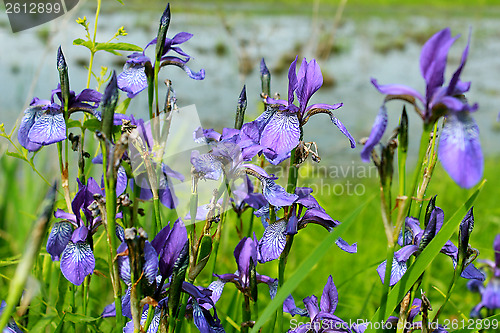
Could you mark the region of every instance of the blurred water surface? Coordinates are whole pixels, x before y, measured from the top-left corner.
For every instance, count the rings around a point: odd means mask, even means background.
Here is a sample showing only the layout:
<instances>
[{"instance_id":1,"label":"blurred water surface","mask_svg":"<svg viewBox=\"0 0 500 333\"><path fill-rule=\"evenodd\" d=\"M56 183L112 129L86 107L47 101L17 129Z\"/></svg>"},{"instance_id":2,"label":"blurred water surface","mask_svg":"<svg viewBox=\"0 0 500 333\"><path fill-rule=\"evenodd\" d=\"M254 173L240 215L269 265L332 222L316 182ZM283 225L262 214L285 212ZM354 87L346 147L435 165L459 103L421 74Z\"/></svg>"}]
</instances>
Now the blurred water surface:
<instances>
[{"instance_id":1,"label":"blurred water surface","mask_svg":"<svg viewBox=\"0 0 500 333\"><path fill-rule=\"evenodd\" d=\"M319 6L304 12L267 12L265 8L235 3L224 6L195 5L184 7L179 13L173 3L172 8L172 21L168 34L169 38L181 31L191 32L195 36L182 48L194 58L189 63L193 70L205 69L207 78L203 81L190 80L179 68L164 68L160 74L161 79L172 79L179 106L196 105L202 124L220 130L234 125L234 115L237 98L244 83L247 87L248 101L247 120L255 118L262 110L259 98L260 89L259 62L264 56L272 74L272 90L286 97L288 84L286 76L289 64L296 57L317 58L323 73L325 85L315 95L311 102L332 103L344 102L344 106L335 113L357 139L368 135L374 118L383 99L370 83L370 77L377 78L380 83L401 83L415 88L423 93L425 88L419 69L420 46L435 32L449 26L454 34L463 35L451 49L446 76L448 81L459 62L469 31L472 27L472 42L467 65L462 76L463 81L473 81L468 99L481 105L474 116L481 129L481 139L485 152L492 155L500 152L497 118L500 92L500 14L476 15L463 14L429 15L401 12L397 15L356 11L348 6L341 19L336 21L337 7ZM84 35L83 28L74 22L77 17L87 16L93 25L94 3L87 2L61 18L39 27L15 34L11 34L6 15L0 17L0 39L3 51L0 56L0 120L8 129L12 128L33 96L49 100L51 90L57 86L58 74L55 65L57 46L62 45L69 67L71 89L78 92L85 88L89 53L82 46L73 46L71 41ZM119 7L105 3L99 22L98 40L107 41L120 26L124 25L129 34L122 41L144 46L156 35L157 23L163 9L158 3L140 11L134 6ZM328 163L344 163L359 162L359 148L351 150L346 139L329 120L326 115L316 115L305 127L305 141L317 141L321 157ZM98 52L94 66L95 73L102 64L120 71L128 53L120 57ZM129 111L138 116L147 117L147 95L145 91L132 101ZM390 128L396 126L402 105L394 101L390 106ZM413 145L417 143L421 123L410 111ZM90 86L95 88L94 79Z\"/></svg>"}]
</instances>

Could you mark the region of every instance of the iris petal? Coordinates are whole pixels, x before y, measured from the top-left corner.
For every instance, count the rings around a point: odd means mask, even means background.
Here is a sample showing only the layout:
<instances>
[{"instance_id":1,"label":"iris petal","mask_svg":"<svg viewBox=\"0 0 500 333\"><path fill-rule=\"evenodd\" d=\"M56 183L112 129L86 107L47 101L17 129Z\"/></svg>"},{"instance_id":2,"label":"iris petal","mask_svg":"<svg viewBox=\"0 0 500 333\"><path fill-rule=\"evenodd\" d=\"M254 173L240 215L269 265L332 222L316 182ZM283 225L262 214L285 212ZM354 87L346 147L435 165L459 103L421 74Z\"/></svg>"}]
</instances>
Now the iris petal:
<instances>
[{"instance_id":1,"label":"iris petal","mask_svg":"<svg viewBox=\"0 0 500 333\"><path fill-rule=\"evenodd\" d=\"M92 274L95 267L95 258L88 242L80 242L74 243L69 241L61 256L61 262L60 266L63 274L69 281L75 285L81 285L83 282L86 276Z\"/></svg>"},{"instance_id":2,"label":"iris petal","mask_svg":"<svg viewBox=\"0 0 500 333\"><path fill-rule=\"evenodd\" d=\"M278 111L274 113L269 121L262 131L261 134L260 144L273 150L278 155L282 155L290 153L290 151L298 145L300 136L300 125L296 114L292 113ZM277 163L273 160L269 161L276 165Z\"/></svg>"},{"instance_id":3,"label":"iris petal","mask_svg":"<svg viewBox=\"0 0 500 333\"><path fill-rule=\"evenodd\" d=\"M323 293L321 297L320 305L321 311L333 314L335 312L338 302L338 293L334 283L333 280L332 276L330 275L324 288Z\"/></svg>"},{"instance_id":4,"label":"iris petal","mask_svg":"<svg viewBox=\"0 0 500 333\"><path fill-rule=\"evenodd\" d=\"M62 113L54 112L48 112L39 116L34 123L29 132L28 137L30 141L43 145L47 145L64 140L66 137L66 127L63 115Z\"/></svg>"},{"instance_id":5,"label":"iris petal","mask_svg":"<svg viewBox=\"0 0 500 333\"><path fill-rule=\"evenodd\" d=\"M48 237L47 244L47 251L51 256L53 261L58 261L62 252L63 252L70 239L73 232L73 229L70 223L66 222L58 222L60 223L55 223Z\"/></svg>"},{"instance_id":6,"label":"iris petal","mask_svg":"<svg viewBox=\"0 0 500 333\"><path fill-rule=\"evenodd\" d=\"M285 246L286 242L286 222L282 220L271 224L266 228L263 235L258 244L261 257L260 262L262 263L277 259L281 254Z\"/></svg>"},{"instance_id":7,"label":"iris petal","mask_svg":"<svg viewBox=\"0 0 500 333\"><path fill-rule=\"evenodd\" d=\"M145 68L143 64L126 63L123 72L118 75L117 80L118 87L123 91L127 92L129 99L134 97L148 86L146 73L145 72Z\"/></svg>"},{"instance_id":8,"label":"iris petal","mask_svg":"<svg viewBox=\"0 0 500 333\"><path fill-rule=\"evenodd\" d=\"M482 177L484 165L483 156L479 139L479 129L476 123L467 111L448 115L442 132L439 147L438 156L444 168L453 180L462 187L469 188L477 184Z\"/></svg>"},{"instance_id":9,"label":"iris petal","mask_svg":"<svg viewBox=\"0 0 500 333\"><path fill-rule=\"evenodd\" d=\"M385 105L382 105L380 108L373 125L368 139L363 148L361 154L361 158L363 162L370 162L370 156L371 152L376 145L381 139L386 129L387 125L388 118L387 111Z\"/></svg>"}]
</instances>

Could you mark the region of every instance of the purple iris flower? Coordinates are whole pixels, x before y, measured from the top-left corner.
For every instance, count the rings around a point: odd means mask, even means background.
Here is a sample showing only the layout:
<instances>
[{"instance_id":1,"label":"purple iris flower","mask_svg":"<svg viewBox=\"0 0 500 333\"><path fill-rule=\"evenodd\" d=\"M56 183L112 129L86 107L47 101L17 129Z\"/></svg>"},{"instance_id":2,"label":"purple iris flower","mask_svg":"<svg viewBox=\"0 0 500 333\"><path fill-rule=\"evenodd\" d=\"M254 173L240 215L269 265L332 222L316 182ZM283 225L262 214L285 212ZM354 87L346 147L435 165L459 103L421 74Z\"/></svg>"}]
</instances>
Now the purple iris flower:
<instances>
[{"instance_id":1,"label":"purple iris flower","mask_svg":"<svg viewBox=\"0 0 500 333\"><path fill-rule=\"evenodd\" d=\"M95 260L92 248L92 236L96 231L101 222L100 216L94 218L91 211L87 208L94 200L93 195L98 194L103 195L103 191L93 178L89 178L86 185L79 183L79 189L72 202L72 206L73 214L67 213L60 209L55 212L53 216L64 220L54 224L47 241L47 251L52 257L53 261L61 261L60 267L63 274L69 281L75 285L81 285L87 275L92 274L95 267ZM85 215L85 222L82 218L80 210Z\"/></svg>"},{"instance_id":2,"label":"purple iris flower","mask_svg":"<svg viewBox=\"0 0 500 333\"><path fill-rule=\"evenodd\" d=\"M319 305L317 297L314 294L303 299L304 309L298 308L295 304L295 302L291 294L284 302L283 307L283 311L291 314L292 316L299 315L310 318L310 322L291 329L287 332L292 333L304 333L311 332L318 333L335 332L358 333L363 333L366 329L368 323L359 325L355 323L350 327L348 323L338 317L334 314L338 304L338 293L331 275L330 275L324 288Z\"/></svg>"},{"instance_id":3,"label":"purple iris flower","mask_svg":"<svg viewBox=\"0 0 500 333\"><path fill-rule=\"evenodd\" d=\"M181 220L177 219L170 227L170 223L157 234L151 243L145 241L143 273L148 285L153 287L154 291L151 296L159 303L154 310L153 320L147 332L154 333L158 331L161 316L166 313L167 301L163 296L170 286L169 280L174 272L174 264L181 254L188 241L186 229ZM182 282L182 291L190 295L188 306L193 312L194 321L200 332L223 332L222 328L215 309L213 315L207 310L214 307L216 301L210 289L197 287L187 282ZM118 256L119 271L121 279L127 284L128 288L122 299L122 314L132 319L130 307L130 265L128 255ZM104 309L103 316L115 316L116 313L111 303ZM132 320L124 327L124 332L134 332L134 326ZM140 322L145 322L148 314L149 308L144 306ZM127 249L126 243L122 243L116 253L124 253Z\"/></svg>"},{"instance_id":4,"label":"purple iris flower","mask_svg":"<svg viewBox=\"0 0 500 333\"><path fill-rule=\"evenodd\" d=\"M238 268L234 274L230 273L220 275L214 274L218 279L208 287L213 291L212 298L216 301L220 298L225 284L229 282L233 283L243 294L250 296L251 294L251 270L255 269L259 260L258 243L254 233L254 238L249 237L245 237L239 242L234 251L234 255ZM278 280L256 273L256 283L264 283L268 285L271 298L273 298L276 294L278 286Z\"/></svg>"},{"instance_id":5,"label":"purple iris flower","mask_svg":"<svg viewBox=\"0 0 500 333\"><path fill-rule=\"evenodd\" d=\"M128 56L128 59L124 65L123 72L119 74L117 78L118 82L118 87L125 92L127 92L128 98L133 98L148 86L147 77L145 69L148 62L151 67L151 59L145 55L146 49L150 46L156 44L157 40L155 37L152 41L147 44L142 53L135 52ZM198 73L194 72L187 66L187 62L192 58L180 48L180 45L192 38L192 34L185 32L180 32L171 39L166 38L160 65L160 67L167 65L174 65L179 67L185 71L190 78L197 80L203 80L205 76L205 72L202 68ZM170 51L175 52L184 59L177 56L166 55Z\"/></svg>"},{"instance_id":6,"label":"purple iris flower","mask_svg":"<svg viewBox=\"0 0 500 333\"><path fill-rule=\"evenodd\" d=\"M66 126L64 116L64 106L62 102L61 90L59 84L57 89L52 90L51 100L42 100L36 97L31 101L30 105L24 112L18 132L18 140L21 145L29 151L35 151L41 148L41 146L49 145L66 139ZM76 95L74 91L70 91L70 95L68 104L68 113L70 114L76 111L85 111L93 114L95 109L97 109L101 100L102 94L92 89L84 89L80 94ZM55 102L54 96L58 96L59 104Z\"/></svg>"},{"instance_id":7,"label":"purple iris flower","mask_svg":"<svg viewBox=\"0 0 500 333\"><path fill-rule=\"evenodd\" d=\"M195 139L200 143L202 139L210 143L211 149L208 153L202 154L195 150L191 153L191 162L198 176L203 179L208 179L219 180L222 174L229 180L233 180L237 178L245 176L245 173L253 176L259 179L262 184L262 195L268 203L276 207L289 206L298 198L297 195L287 193L286 190L275 182L277 178L269 174L261 168L255 165L249 163L245 163L244 151L238 143L235 143L231 140L224 140L224 138L233 136L227 133L230 130L226 128L222 136L218 136L216 131L199 129L194 133ZM255 196L253 199L258 200Z\"/></svg>"},{"instance_id":8,"label":"purple iris flower","mask_svg":"<svg viewBox=\"0 0 500 333\"><path fill-rule=\"evenodd\" d=\"M480 312L482 308L486 308L492 310L500 309L500 234L496 236L493 245L495 256L495 261L485 260L480 261L485 264L485 267L491 270L493 274L485 288L483 282L476 280L469 280L468 285L469 289L475 292L479 292L481 295L481 302L474 307L471 312L471 317L481 317Z\"/></svg>"},{"instance_id":9,"label":"purple iris flower","mask_svg":"<svg viewBox=\"0 0 500 333\"><path fill-rule=\"evenodd\" d=\"M434 124L441 116L445 117L444 126L440 136L438 156L445 169L453 180L462 187L469 188L473 186L482 178L484 163L479 137L479 128L470 114L478 109L478 104L469 105L463 94L470 90L470 82L461 82L460 76L465 65L470 43L470 37L463 52L460 65L454 73L448 85L444 85L444 74L449 50L451 46L459 36L451 37L451 29L447 28L438 32L427 41L423 47L420 58L420 69L426 83L426 90L425 97L415 90L407 86L395 84L381 85L373 78L372 84L383 94L387 95L385 100L399 99L411 103L419 115L427 126ZM387 113L383 105L376 118L369 137L361 153L362 160L366 162L370 160L370 153L383 136L387 125Z\"/></svg>"},{"instance_id":10,"label":"purple iris flower","mask_svg":"<svg viewBox=\"0 0 500 333\"><path fill-rule=\"evenodd\" d=\"M297 56L290 66L288 74L289 85L288 88L288 100L278 100L267 97L266 102L268 106L265 112L260 115L253 123L258 133L258 144L270 149L275 153L273 154L263 153L272 164L278 164L282 161L290 157L291 151L298 145L301 138L302 128L307 122L310 117L318 113L325 113L329 115L332 121L339 129L342 133L348 137L352 148L355 148L355 141L345 127L333 114L330 110L335 110L341 107L342 103L332 105L326 104L319 104L307 105L311 97L323 85L323 78L319 66L314 59L309 62L304 58L298 73L296 73ZM293 104L296 94L299 106Z\"/></svg>"},{"instance_id":11,"label":"purple iris flower","mask_svg":"<svg viewBox=\"0 0 500 333\"><path fill-rule=\"evenodd\" d=\"M292 235L297 233L300 229L305 228L308 223L313 223L321 225L326 229L331 232L340 222L330 217L311 194L313 189L305 187L296 187L295 194L296 199L290 204L282 206L287 206L288 213L286 218L280 219L274 223L265 225L266 228L262 237L259 242L259 250L261 257L261 262L265 262L277 259L281 254L285 246L287 235ZM357 250L357 244L350 245L340 237L336 242L337 246L344 251L350 253L355 253ZM262 209L257 212L262 214Z\"/></svg>"},{"instance_id":12,"label":"purple iris flower","mask_svg":"<svg viewBox=\"0 0 500 333\"><path fill-rule=\"evenodd\" d=\"M401 234L397 242L402 248L395 252L392 267L390 282L390 286L395 285L407 271L407 262L411 255L418 256L425 246L435 237L442 227L444 220L444 213L441 208L435 207L431 213L429 221L425 230L421 230L419 220L413 217L406 217L406 230L404 238ZM485 277L472 263L468 263L462 268L457 267L459 251L457 247L449 240L448 240L440 252L448 256L452 259L455 269L460 269L462 277L468 279L475 279L483 281ZM383 283L384 281L386 266L386 261L384 261L378 266L377 271ZM469 224L471 220L473 221L472 211L469 211L462 221L461 225ZM473 228L467 230L469 235ZM468 246L468 242L465 246Z\"/></svg>"}]
</instances>

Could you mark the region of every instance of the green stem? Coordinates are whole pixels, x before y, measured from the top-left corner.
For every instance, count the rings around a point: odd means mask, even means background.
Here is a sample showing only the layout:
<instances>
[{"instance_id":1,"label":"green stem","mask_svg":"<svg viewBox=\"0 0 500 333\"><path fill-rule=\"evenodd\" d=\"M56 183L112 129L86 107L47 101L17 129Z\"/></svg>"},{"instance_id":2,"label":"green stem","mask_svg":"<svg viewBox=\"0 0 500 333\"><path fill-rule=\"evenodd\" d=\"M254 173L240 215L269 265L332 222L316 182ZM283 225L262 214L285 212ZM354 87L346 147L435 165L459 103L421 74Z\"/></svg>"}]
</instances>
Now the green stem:
<instances>
[{"instance_id":1,"label":"green stem","mask_svg":"<svg viewBox=\"0 0 500 333\"><path fill-rule=\"evenodd\" d=\"M155 310L153 306L149 304L148 313L144 327L144 332L147 332L152 321L154 317L154 314Z\"/></svg>"},{"instance_id":2,"label":"green stem","mask_svg":"<svg viewBox=\"0 0 500 333\"><path fill-rule=\"evenodd\" d=\"M249 326L251 319L250 297L246 295L244 295L244 299L242 305L242 319L241 332L244 333L248 333L250 328Z\"/></svg>"},{"instance_id":3,"label":"green stem","mask_svg":"<svg viewBox=\"0 0 500 333\"><path fill-rule=\"evenodd\" d=\"M117 244L115 233L116 223L115 219L116 213L116 178L113 174L112 169L113 160L108 162L108 149L105 142L101 142L101 148L103 159L103 170L106 201L106 224L107 238L109 250L108 258L110 274L113 290L116 313L116 330L122 331L124 323L121 306L121 289L118 271L118 263L115 259Z\"/></svg>"},{"instance_id":4,"label":"green stem","mask_svg":"<svg viewBox=\"0 0 500 333\"><path fill-rule=\"evenodd\" d=\"M441 312L449 300L453 291L459 276L460 276L459 270L460 270L461 265L458 265L461 263L457 263L456 269L454 271L453 277L451 281L448 289L447 294L443 303L438 310L435 315L433 319L433 323L434 322L438 319Z\"/></svg>"}]
</instances>

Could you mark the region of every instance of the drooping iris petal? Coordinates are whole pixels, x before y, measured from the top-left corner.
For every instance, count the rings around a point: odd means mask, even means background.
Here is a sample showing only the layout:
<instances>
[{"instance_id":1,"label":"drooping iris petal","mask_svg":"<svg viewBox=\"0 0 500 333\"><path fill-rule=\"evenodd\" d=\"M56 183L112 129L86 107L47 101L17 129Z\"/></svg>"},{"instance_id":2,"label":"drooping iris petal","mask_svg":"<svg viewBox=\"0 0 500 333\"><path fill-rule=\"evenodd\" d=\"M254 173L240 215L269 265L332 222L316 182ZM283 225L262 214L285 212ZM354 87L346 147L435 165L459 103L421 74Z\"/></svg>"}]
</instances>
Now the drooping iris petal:
<instances>
[{"instance_id":1,"label":"drooping iris petal","mask_svg":"<svg viewBox=\"0 0 500 333\"><path fill-rule=\"evenodd\" d=\"M197 301L193 301L193 321L195 325L201 333L224 333L225 331L221 324L219 319L217 317L213 317L208 310L200 306Z\"/></svg>"},{"instance_id":2,"label":"drooping iris petal","mask_svg":"<svg viewBox=\"0 0 500 333\"><path fill-rule=\"evenodd\" d=\"M348 253L356 253L357 251L357 243L354 243L351 245L341 238L340 238L336 240L336 245L342 250Z\"/></svg>"},{"instance_id":3,"label":"drooping iris petal","mask_svg":"<svg viewBox=\"0 0 500 333\"><path fill-rule=\"evenodd\" d=\"M82 284L86 276L92 274L95 267L95 259L89 244L86 242L77 242L76 244L71 241L69 241L61 256L61 262L60 266L63 274L71 283L78 286Z\"/></svg>"},{"instance_id":4,"label":"drooping iris petal","mask_svg":"<svg viewBox=\"0 0 500 333\"><path fill-rule=\"evenodd\" d=\"M303 302L308 312L309 317L312 319L314 319L319 312L320 310L318 305L317 298L314 294L303 299Z\"/></svg>"},{"instance_id":5,"label":"drooping iris petal","mask_svg":"<svg viewBox=\"0 0 500 333\"><path fill-rule=\"evenodd\" d=\"M364 146L361 153L361 158L363 162L370 162L370 154L374 147L378 144L382 137L386 129L387 125L388 118L387 111L385 105L382 105L379 110L374 123L371 130L369 137Z\"/></svg>"},{"instance_id":6,"label":"drooping iris petal","mask_svg":"<svg viewBox=\"0 0 500 333\"><path fill-rule=\"evenodd\" d=\"M307 316L307 310L305 309L298 308L295 303L294 299L292 295L289 295L285 300L283 304L283 312L287 312L288 313L292 316L298 315L303 316Z\"/></svg>"},{"instance_id":7,"label":"drooping iris petal","mask_svg":"<svg viewBox=\"0 0 500 333\"><path fill-rule=\"evenodd\" d=\"M396 284L402 277L406 272L407 270L407 266L405 261L401 262L398 262L394 257L393 259L393 263L391 273L390 282L390 286L392 286ZM377 271L382 282L383 284L385 279L386 261L384 261L377 267Z\"/></svg>"},{"instance_id":8,"label":"drooping iris petal","mask_svg":"<svg viewBox=\"0 0 500 333\"><path fill-rule=\"evenodd\" d=\"M117 80L118 88L127 93L128 98L133 98L139 93L146 88L148 84L144 64L140 64L130 63L126 62L123 72L118 75Z\"/></svg>"},{"instance_id":9,"label":"drooping iris petal","mask_svg":"<svg viewBox=\"0 0 500 333\"><path fill-rule=\"evenodd\" d=\"M328 231L332 231L334 227L340 223L336 220L335 220L322 209L314 208L309 208L299 220L299 229L304 227L309 223L315 223L320 225L327 229Z\"/></svg>"},{"instance_id":10,"label":"drooping iris petal","mask_svg":"<svg viewBox=\"0 0 500 333\"><path fill-rule=\"evenodd\" d=\"M460 276L463 278L468 279L472 279L480 281L485 281L486 278L483 272L478 269L471 263L465 267Z\"/></svg>"},{"instance_id":11,"label":"drooping iris petal","mask_svg":"<svg viewBox=\"0 0 500 333\"><path fill-rule=\"evenodd\" d=\"M271 224L266 228L262 237L259 241L258 245L261 258L260 257L260 262L263 263L279 258L285 246L286 242L286 221L281 220Z\"/></svg>"},{"instance_id":12,"label":"drooping iris petal","mask_svg":"<svg viewBox=\"0 0 500 333\"><path fill-rule=\"evenodd\" d=\"M330 116L331 120L344 135L348 138L350 142L351 148L355 148L356 147L356 143L354 139L347 129L338 118L337 118L331 114Z\"/></svg>"},{"instance_id":13,"label":"drooping iris petal","mask_svg":"<svg viewBox=\"0 0 500 333\"><path fill-rule=\"evenodd\" d=\"M335 312L338 302L338 293L334 283L333 284L333 279L331 275L330 275L324 288L323 293L321 297L320 303L320 307L321 311L326 312L332 314Z\"/></svg>"},{"instance_id":14,"label":"drooping iris petal","mask_svg":"<svg viewBox=\"0 0 500 333\"><path fill-rule=\"evenodd\" d=\"M103 318L114 317L116 316L116 312L115 303L113 302L104 307L102 314L101 312L101 317Z\"/></svg>"},{"instance_id":15,"label":"drooping iris petal","mask_svg":"<svg viewBox=\"0 0 500 333\"><path fill-rule=\"evenodd\" d=\"M35 106L30 107L24 111L24 115L21 122L18 132L18 140L21 145L29 151L35 151L39 149L43 145L32 142L28 136L30 130L39 114L42 112L41 108L35 105Z\"/></svg>"},{"instance_id":16,"label":"drooping iris petal","mask_svg":"<svg viewBox=\"0 0 500 333\"><path fill-rule=\"evenodd\" d=\"M300 125L296 113L283 112L277 111L273 115L262 131L261 134L260 144L273 150L278 156L290 153L292 149L298 145L300 136ZM274 160L270 160L271 163L276 164Z\"/></svg>"},{"instance_id":17,"label":"drooping iris petal","mask_svg":"<svg viewBox=\"0 0 500 333\"><path fill-rule=\"evenodd\" d=\"M162 57L162 64L174 65L180 68L185 71L188 76L192 79L197 80L203 80L205 77L205 70L201 69L197 72L192 71L187 65L187 60L183 60L177 57L166 56L168 57Z\"/></svg>"},{"instance_id":18,"label":"drooping iris petal","mask_svg":"<svg viewBox=\"0 0 500 333\"><path fill-rule=\"evenodd\" d=\"M271 278L265 275L263 275L257 274L257 283L263 283L267 284L269 288L270 298L272 299L276 296L278 288L278 279Z\"/></svg>"},{"instance_id":19,"label":"drooping iris petal","mask_svg":"<svg viewBox=\"0 0 500 333\"><path fill-rule=\"evenodd\" d=\"M64 140L66 137L66 127L63 114L57 111L47 111L46 113L39 115L39 116L34 123L29 132L28 137L30 141L43 145L47 145Z\"/></svg>"},{"instance_id":20,"label":"drooping iris petal","mask_svg":"<svg viewBox=\"0 0 500 333\"><path fill-rule=\"evenodd\" d=\"M479 182L483 174L484 163L482 151L479 139L479 129L476 123L468 112L459 112L448 115L442 132L439 144L438 156L444 168L453 180L459 185L465 188L470 188Z\"/></svg>"},{"instance_id":21,"label":"drooping iris petal","mask_svg":"<svg viewBox=\"0 0 500 333\"><path fill-rule=\"evenodd\" d=\"M60 223L55 223L48 237L47 242L47 252L50 254L53 261L58 261L62 252L63 252L70 239L73 232L73 228L70 223L66 222L58 222Z\"/></svg>"},{"instance_id":22,"label":"drooping iris petal","mask_svg":"<svg viewBox=\"0 0 500 333\"><path fill-rule=\"evenodd\" d=\"M279 207L288 206L292 205L298 197L297 195L288 193L284 188L274 182L274 180L270 179L262 178L263 185L262 194L269 203L271 205Z\"/></svg>"},{"instance_id":23,"label":"drooping iris petal","mask_svg":"<svg viewBox=\"0 0 500 333\"><path fill-rule=\"evenodd\" d=\"M395 285L402 277L406 273L407 269L406 262L410 256L418 250L418 245L410 245L406 246L395 252L393 260L392 268L391 272L390 285L391 286ZM385 274L386 266L386 260L378 266L377 271L383 283L384 283Z\"/></svg>"}]
</instances>

